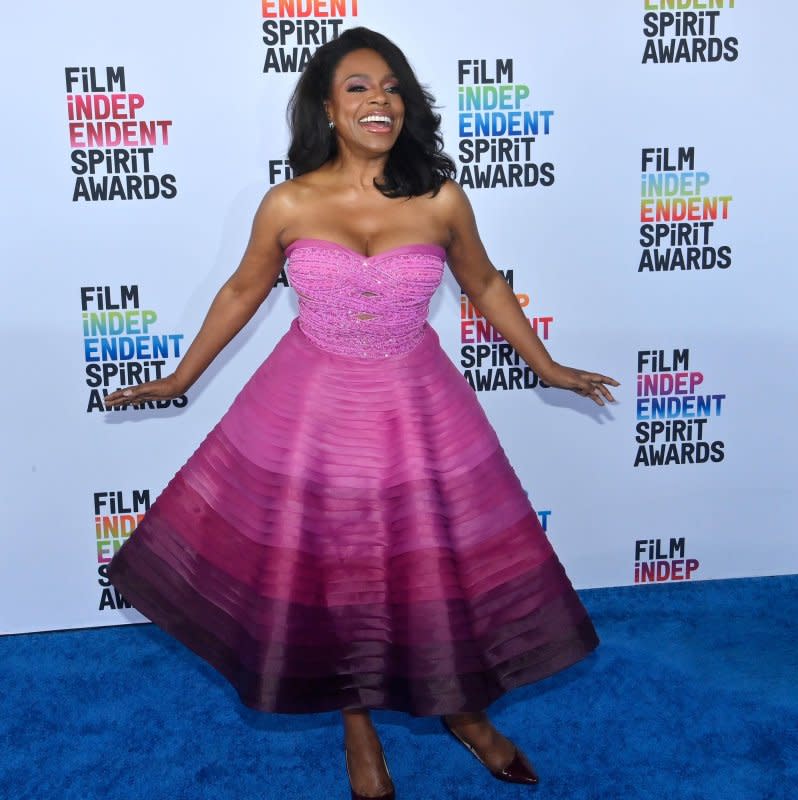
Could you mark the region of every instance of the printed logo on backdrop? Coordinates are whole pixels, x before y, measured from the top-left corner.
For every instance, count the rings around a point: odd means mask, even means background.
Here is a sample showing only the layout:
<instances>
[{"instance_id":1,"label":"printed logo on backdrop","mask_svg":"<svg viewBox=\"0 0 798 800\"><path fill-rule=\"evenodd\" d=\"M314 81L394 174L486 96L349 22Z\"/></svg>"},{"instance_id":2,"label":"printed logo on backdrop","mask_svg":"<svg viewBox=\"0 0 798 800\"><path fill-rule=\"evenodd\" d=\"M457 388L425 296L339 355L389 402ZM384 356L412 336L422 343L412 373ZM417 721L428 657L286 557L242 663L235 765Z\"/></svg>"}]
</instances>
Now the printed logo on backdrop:
<instances>
[{"instance_id":1,"label":"printed logo on backdrop","mask_svg":"<svg viewBox=\"0 0 798 800\"><path fill-rule=\"evenodd\" d=\"M461 289L460 308L460 364L464 377L475 391L482 392L504 390L541 388L549 388L522 359L515 350L487 320ZM516 296L531 327L542 340L548 340L555 320L553 316L530 312L531 295L516 291ZM499 271L514 290L514 269Z\"/></svg>"},{"instance_id":2,"label":"printed logo on backdrop","mask_svg":"<svg viewBox=\"0 0 798 800\"><path fill-rule=\"evenodd\" d=\"M540 142L551 134L554 111L531 108L529 85L516 82L513 58L497 59L490 65L486 59L458 59L458 182L464 187L473 189L551 186L554 182L554 164L549 161L538 161L537 152Z\"/></svg>"},{"instance_id":3,"label":"printed logo on backdrop","mask_svg":"<svg viewBox=\"0 0 798 800\"><path fill-rule=\"evenodd\" d=\"M739 53L739 41L736 35L729 35L733 20L734 0L643 0L644 11L643 24L644 45L642 59L642 64L706 63L729 62L737 60Z\"/></svg>"},{"instance_id":4,"label":"printed logo on backdrop","mask_svg":"<svg viewBox=\"0 0 798 800\"><path fill-rule=\"evenodd\" d=\"M65 78L71 170L75 177L72 201L91 201L173 199L177 194L176 177L170 173L156 174L158 151L169 145L172 120L144 118L145 96L139 92L128 92L125 67L65 66Z\"/></svg>"},{"instance_id":5,"label":"printed logo on backdrop","mask_svg":"<svg viewBox=\"0 0 798 800\"><path fill-rule=\"evenodd\" d=\"M689 348L668 351L662 350L644 350L638 352L636 399L636 438L637 446L634 467L651 467L690 464L719 463L725 458L725 442L712 437L714 423L722 414L726 398L726 394L706 392L704 372L694 369Z\"/></svg>"},{"instance_id":6,"label":"printed logo on backdrop","mask_svg":"<svg viewBox=\"0 0 798 800\"><path fill-rule=\"evenodd\" d=\"M263 42L266 46L262 73L301 73L317 48L342 34L345 19L358 16L358 0L261 0L261 7Z\"/></svg>"},{"instance_id":7,"label":"printed logo on backdrop","mask_svg":"<svg viewBox=\"0 0 798 800\"><path fill-rule=\"evenodd\" d=\"M104 398L117 388L134 385L165 377L171 372L170 361L182 357L183 333L165 332L159 329L157 312L150 308L141 308L139 285L124 285L119 287L103 286L84 286L80 288L82 319L84 366L84 377L88 392L86 412L105 412ZM187 406L188 400L185 394L173 399L129 405L124 408L136 410ZM115 406L114 411L122 410Z\"/></svg>"},{"instance_id":8,"label":"printed logo on backdrop","mask_svg":"<svg viewBox=\"0 0 798 800\"><path fill-rule=\"evenodd\" d=\"M710 173L696 169L696 147L648 147L641 150L641 169L640 244L642 249L637 272L665 272L726 269L732 265L731 246L717 242L726 229L733 198L731 194L713 194L710 188Z\"/></svg>"},{"instance_id":9,"label":"printed logo on backdrop","mask_svg":"<svg viewBox=\"0 0 798 800\"><path fill-rule=\"evenodd\" d=\"M699 559L686 557L686 538L655 539L638 539L635 543L634 584L646 583L691 580L693 576L700 566Z\"/></svg>"},{"instance_id":10,"label":"printed logo on backdrop","mask_svg":"<svg viewBox=\"0 0 798 800\"><path fill-rule=\"evenodd\" d=\"M151 503L151 494L149 489L134 489L132 490L98 491L93 494L94 520L98 584L101 588L98 610L130 608L130 604L110 582L108 578L108 565L116 553L142 520Z\"/></svg>"}]
</instances>

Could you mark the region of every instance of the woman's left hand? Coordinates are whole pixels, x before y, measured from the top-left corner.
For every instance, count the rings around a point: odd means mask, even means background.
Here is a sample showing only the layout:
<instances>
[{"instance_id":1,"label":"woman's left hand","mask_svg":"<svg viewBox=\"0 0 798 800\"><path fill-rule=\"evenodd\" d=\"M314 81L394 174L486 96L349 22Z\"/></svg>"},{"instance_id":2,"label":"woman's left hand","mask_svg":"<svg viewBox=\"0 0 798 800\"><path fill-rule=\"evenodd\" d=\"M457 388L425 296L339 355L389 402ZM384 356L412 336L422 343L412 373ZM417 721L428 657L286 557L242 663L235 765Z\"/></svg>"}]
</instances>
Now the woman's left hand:
<instances>
[{"instance_id":1,"label":"woman's left hand","mask_svg":"<svg viewBox=\"0 0 798 800\"><path fill-rule=\"evenodd\" d=\"M619 382L610 377L565 366L555 363L551 370L547 370L546 375L539 375L543 381L553 387L571 390L582 396L591 398L596 404L603 406L605 401L616 402L606 385L619 386Z\"/></svg>"}]
</instances>

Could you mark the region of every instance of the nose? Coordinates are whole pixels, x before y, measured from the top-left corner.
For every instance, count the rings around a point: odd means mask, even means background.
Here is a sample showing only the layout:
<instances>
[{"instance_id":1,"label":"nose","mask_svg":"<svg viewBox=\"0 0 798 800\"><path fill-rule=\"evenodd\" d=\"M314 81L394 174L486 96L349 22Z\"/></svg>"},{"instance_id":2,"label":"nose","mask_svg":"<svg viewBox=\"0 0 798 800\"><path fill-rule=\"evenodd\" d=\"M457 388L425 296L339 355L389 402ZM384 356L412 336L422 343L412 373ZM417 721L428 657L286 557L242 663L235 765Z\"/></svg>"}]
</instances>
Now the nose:
<instances>
[{"instance_id":1,"label":"nose","mask_svg":"<svg viewBox=\"0 0 798 800\"><path fill-rule=\"evenodd\" d=\"M370 102L381 105L387 105L389 102L389 96L383 87L378 87L375 91L373 95L370 100Z\"/></svg>"}]
</instances>

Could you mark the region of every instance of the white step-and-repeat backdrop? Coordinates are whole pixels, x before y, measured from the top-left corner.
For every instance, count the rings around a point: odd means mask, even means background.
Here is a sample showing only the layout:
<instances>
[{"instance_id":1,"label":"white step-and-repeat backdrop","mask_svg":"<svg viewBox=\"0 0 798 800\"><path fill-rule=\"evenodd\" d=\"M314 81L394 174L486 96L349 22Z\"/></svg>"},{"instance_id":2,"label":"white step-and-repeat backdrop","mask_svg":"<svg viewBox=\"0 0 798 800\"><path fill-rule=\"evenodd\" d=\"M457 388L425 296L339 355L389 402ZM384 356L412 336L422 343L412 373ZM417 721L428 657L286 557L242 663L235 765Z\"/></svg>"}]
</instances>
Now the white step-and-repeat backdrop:
<instances>
[{"instance_id":1,"label":"white step-and-repeat backdrop","mask_svg":"<svg viewBox=\"0 0 798 800\"><path fill-rule=\"evenodd\" d=\"M446 146L475 208L486 247L557 361L612 374L622 381L617 405L604 411L567 392L545 388L476 313L450 275L432 302L431 319L451 357L482 401L577 588L797 572L795 471L796 333L793 199L796 185L796 90L791 69L798 14L789 0L643 0L594 3L337 0L181 0L117 5L88 0L80 8L54 1L14 5L4 24L3 227L3 505L0 631L10 633L142 621L106 579L107 563L162 488L222 413L297 313L294 292L281 279L256 317L186 397L155 407L106 412L102 400L108 390L170 372L194 335L217 288L236 266L262 193L289 175L285 105L299 73L317 45L358 24L380 30L399 43L441 107Z\"/></svg>"}]
</instances>

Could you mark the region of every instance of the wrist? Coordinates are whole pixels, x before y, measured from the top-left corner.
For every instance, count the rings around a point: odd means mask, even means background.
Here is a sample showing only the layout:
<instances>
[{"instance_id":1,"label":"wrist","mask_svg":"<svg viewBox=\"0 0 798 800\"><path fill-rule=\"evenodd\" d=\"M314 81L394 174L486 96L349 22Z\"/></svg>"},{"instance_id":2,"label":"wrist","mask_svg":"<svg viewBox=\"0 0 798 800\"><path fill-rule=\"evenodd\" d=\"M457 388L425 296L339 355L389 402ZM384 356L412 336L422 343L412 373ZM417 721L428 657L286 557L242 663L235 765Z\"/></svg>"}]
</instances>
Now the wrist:
<instances>
[{"instance_id":1,"label":"wrist","mask_svg":"<svg viewBox=\"0 0 798 800\"><path fill-rule=\"evenodd\" d=\"M539 378L546 383L551 383L557 370L561 367L558 363L550 359L546 364L535 371Z\"/></svg>"},{"instance_id":2,"label":"wrist","mask_svg":"<svg viewBox=\"0 0 798 800\"><path fill-rule=\"evenodd\" d=\"M183 376L179 374L179 370L176 371L167 376L167 380L171 384L171 388L175 395L182 395L188 390L193 382L187 379Z\"/></svg>"}]
</instances>

